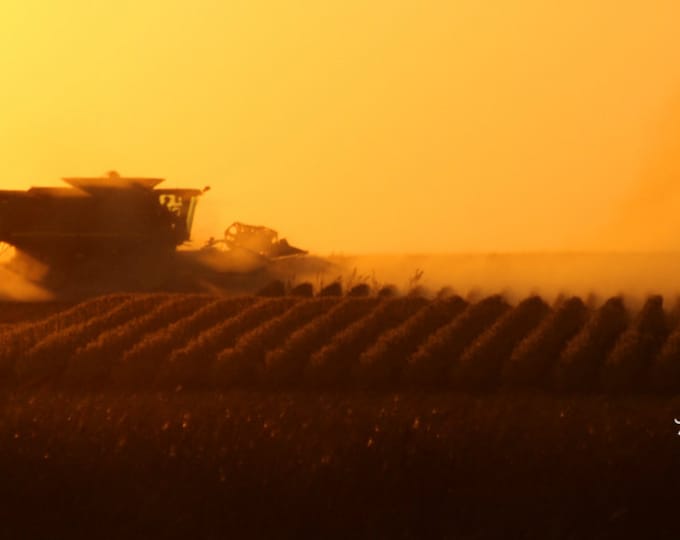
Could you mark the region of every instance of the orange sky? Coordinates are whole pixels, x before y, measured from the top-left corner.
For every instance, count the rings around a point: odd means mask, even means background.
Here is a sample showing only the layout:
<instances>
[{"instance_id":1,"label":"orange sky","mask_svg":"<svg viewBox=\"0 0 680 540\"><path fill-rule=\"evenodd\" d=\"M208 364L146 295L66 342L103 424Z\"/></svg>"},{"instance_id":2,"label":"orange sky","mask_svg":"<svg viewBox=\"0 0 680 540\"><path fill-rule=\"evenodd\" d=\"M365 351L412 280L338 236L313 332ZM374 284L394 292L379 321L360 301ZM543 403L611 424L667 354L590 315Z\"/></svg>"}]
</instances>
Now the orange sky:
<instances>
[{"instance_id":1,"label":"orange sky","mask_svg":"<svg viewBox=\"0 0 680 540\"><path fill-rule=\"evenodd\" d=\"M0 175L3 187L24 188L32 184L54 184L62 176L99 174L114 168L131 175L163 175L174 186L214 187L203 202L195 231L198 238L217 235L234 219L277 227L292 242L319 252L421 252L619 248L680 248L680 160L678 138L680 134L680 3L676 0L574 0L560 4L538 0L371 0L282 0L178 1L3 0L0 4ZM651 218L658 226L645 229Z\"/></svg>"}]
</instances>

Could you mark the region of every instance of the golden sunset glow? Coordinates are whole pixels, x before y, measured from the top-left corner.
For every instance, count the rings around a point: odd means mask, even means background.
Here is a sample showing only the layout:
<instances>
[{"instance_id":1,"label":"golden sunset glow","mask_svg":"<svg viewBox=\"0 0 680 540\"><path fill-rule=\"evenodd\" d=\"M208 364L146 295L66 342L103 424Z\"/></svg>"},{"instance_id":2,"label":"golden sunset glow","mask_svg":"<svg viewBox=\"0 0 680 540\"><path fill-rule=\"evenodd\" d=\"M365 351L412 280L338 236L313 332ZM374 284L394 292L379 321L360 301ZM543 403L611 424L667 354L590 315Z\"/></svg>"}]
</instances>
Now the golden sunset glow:
<instances>
[{"instance_id":1,"label":"golden sunset glow","mask_svg":"<svg viewBox=\"0 0 680 540\"><path fill-rule=\"evenodd\" d=\"M680 248L680 41L677 37L680 5L676 0L581 0L560 4L536 0L376 1L164 1L4 0L0 5L0 149L3 189L56 184L62 176L97 175L113 168L130 175L164 176L169 186L214 188L201 202L194 235L197 240L219 235L232 220L260 223L277 228L294 243L318 252L422 252Z\"/></svg>"}]
</instances>

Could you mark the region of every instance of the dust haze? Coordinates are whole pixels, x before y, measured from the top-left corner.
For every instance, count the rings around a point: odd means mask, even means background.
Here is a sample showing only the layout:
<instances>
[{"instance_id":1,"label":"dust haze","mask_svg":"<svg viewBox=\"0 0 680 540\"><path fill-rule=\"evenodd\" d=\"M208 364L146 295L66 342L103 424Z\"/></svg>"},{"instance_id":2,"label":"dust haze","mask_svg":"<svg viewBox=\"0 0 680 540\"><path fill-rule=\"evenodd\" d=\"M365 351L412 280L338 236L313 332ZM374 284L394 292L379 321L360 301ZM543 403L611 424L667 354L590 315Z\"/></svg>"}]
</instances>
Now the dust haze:
<instances>
[{"instance_id":1,"label":"dust haze","mask_svg":"<svg viewBox=\"0 0 680 540\"><path fill-rule=\"evenodd\" d=\"M600 207L597 215L577 214L567 209L552 221L572 222L583 233L569 240L557 237L553 248L540 251L507 250L502 252L478 252L439 254L328 255L320 252L312 254L328 259L328 266L315 259L314 264L283 263L273 269L272 274L290 282L306 280L321 285L340 278L346 286L363 280L375 286L391 284L403 292L417 286L432 294L445 287L464 296L503 293L512 301L530 294L539 294L550 300L562 295L596 296L601 298L622 294L635 303L650 294L663 294L671 304L680 293L680 92L662 108L650 132L635 180L623 197L613 197L608 206ZM25 257L17 262L4 254L0 262L0 299L35 301L50 299L50 294L37 284L47 269ZM245 273L257 271L262 260L245 252L225 254L199 253L201 263L214 270ZM239 219L238 209L229 209L234 215L226 216L210 207L202 219L205 228L213 233L223 230L230 219ZM286 236L286 224L264 223L279 228L282 236ZM507 233L499 223L497 234L507 239ZM194 249L206 240L199 237L194 244ZM534 223L532 227L541 228L545 223ZM495 222L490 215L486 224ZM469 227L476 227L478 223L470 222Z\"/></svg>"},{"instance_id":2,"label":"dust haze","mask_svg":"<svg viewBox=\"0 0 680 540\"><path fill-rule=\"evenodd\" d=\"M514 300L530 294L539 294L549 299L571 294L601 298L622 294L634 306L650 294L664 294L668 305L673 304L680 293L680 91L660 107L656 120L651 123L637 172L633 172L634 180L621 196L614 196L593 215L574 212L568 207L560 216L553 216L553 224L560 222L563 229L572 227L582 232L572 238L556 237L553 246L546 250L527 252L520 250L521 238L516 249L495 253L478 252L441 254L332 255L328 258L334 266L310 273L294 266L288 278L313 280L319 285L340 278L347 286L357 281L367 281L376 286L391 284L404 292L417 285L431 294L447 286L460 295L477 295L501 293ZM508 235L498 224L498 236ZM533 223L534 228L546 227L546 223ZM219 230L221 224L214 222L212 230ZM592 181L597 184L598 180L593 171ZM427 237L427 231L421 230L422 237ZM471 228L482 224L470 222ZM493 223L493 216L486 221Z\"/></svg>"},{"instance_id":3,"label":"dust haze","mask_svg":"<svg viewBox=\"0 0 680 540\"><path fill-rule=\"evenodd\" d=\"M663 108L651 130L651 134L646 143L640 169L637 175L637 180L621 204L613 206L611 219L603 229L592 231L593 247L600 249L612 249L620 251L680 251L680 91Z\"/></svg>"},{"instance_id":4,"label":"dust haze","mask_svg":"<svg viewBox=\"0 0 680 540\"><path fill-rule=\"evenodd\" d=\"M663 294L670 303L680 294L680 92L663 106L643 148L643 156L634 181L621 198L612 196L610 204L599 208L598 215L576 214L566 208L562 216L554 219L569 222L584 232L567 240L559 238L552 249L524 252L519 249L493 253L482 252L441 254L338 255L329 257L336 266L316 281L329 281L335 276L348 284L358 280L371 282L375 285L393 284L403 291L418 285L433 294L441 288L449 287L458 294L492 294L501 292L510 298L519 298L531 294L540 294L549 299L568 294L604 297L622 294L635 304L650 294ZM543 227L543 223L534 223L535 228ZM499 226L499 236L505 234Z\"/></svg>"},{"instance_id":5,"label":"dust haze","mask_svg":"<svg viewBox=\"0 0 680 540\"><path fill-rule=\"evenodd\" d=\"M680 292L680 253L507 253L500 254L406 255L366 255L354 257L338 257L333 260L342 268L345 282L354 275L369 282L374 280L379 284L394 284L404 293L415 285L421 287L431 295L446 287L463 296L477 296L501 293L514 302L530 294L538 294L549 300L554 300L563 295L595 296L599 300L619 294L627 298L632 305L637 305L650 294L662 294L671 307ZM421 279L415 279L420 271Z\"/></svg>"},{"instance_id":6,"label":"dust haze","mask_svg":"<svg viewBox=\"0 0 680 540\"><path fill-rule=\"evenodd\" d=\"M194 248L200 247L209 236L218 236L232 220L243 220L273 227L294 244L310 249L313 255L328 257L334 266L301 269L292 263L280 273L282 278L326 283L340 277L346 284L359 278L379 284L393 284L403 291L416 284L433 292L446 286L461 294L488 294L502 292L513 298L536 292L550 298L563 294L628 295L639 298L655 292L670 298L680 293L680 91L662 99L639 108L657 108L640 138L639 156L631 157L633 143L622 144L615 158L616 140L603 142L602 154L592 147L597 137L590 133L589 144L565 138L564 151L556 151L561 124L550 125L541 142L536 135L526 143L528 151L502 147L502 142L517 135L505 109L500 108L491 133L481 133L479 142L471 136L456 141L460 170L424 152L416 167L391 166L388 158L378 152L368 172L396 178L383 193L365 179L367 165L361 161L354 169L341 169L333 156L318 157L319 187L313 181L285 184L275 171L256 168L269 162L256 152L246 153L241 161L224 165L224 181L199 204ZM0 298L35 300L46 298L48 293L38 286L40 269L0 267ZM508 155L507 170L482 162L476 152L471 159L487 175L465 181L453 174L473 171L464 154L476 145L489 151L491 159ZM582 175L573 179L587 204L575 208L573 200L559 200L568 194L566 173L560 169L566 157L584 166L571 168ZM250 271L258 261L234 258L203 262L217 271L232 270ZM334 169L374 191L367 194L335 181ZM352 246L383 247L390 255L353 255ZM436 173L446 180L446 191L434 191L442 184L427 184L427 176ZM405 203L389 195L400 186L409 185ZM443 255L416 255L408 253L432 250L451 252ZM535 177L555 170L555 177L537 182ZM597 135L604 140L616 130L611 126ZM336 182L326 194L313 190L325 188L324 182ZM440 147L437 157L453 153L450 148ZM205 168L203 177L220 176L213 170ZM450 249L430 243L444 238ZM402 149L407 156L412 149L409 138ZM332 213L326 205L331 199L338 209ZM623 172L631 174L617 183L616 175ZM277 185L263 190L265 179ZM609 111L613 122L619 109ZM301 162L310 159L305 149ZM497 145L484 146L491 138ZM556 184L540 192L542 185ZM95 166L100 171L112 164ZM526 112L539 113L525 105ZM543 203L545 212L535 211Z\"/></svg>"},{"instance_id":7,"label":"dust haze","mask_svg":"<svg viewBox=\"0 0 680 540\"><path fill-rule=\"evenodd\" d=\"M27 257L17 257L15 250L5 247L0 246L0 301L19 301L23 302L44 301L53 299L53 294L39 285L40 280L46 275L47 267Z\"/></svg>"}]
</instances>

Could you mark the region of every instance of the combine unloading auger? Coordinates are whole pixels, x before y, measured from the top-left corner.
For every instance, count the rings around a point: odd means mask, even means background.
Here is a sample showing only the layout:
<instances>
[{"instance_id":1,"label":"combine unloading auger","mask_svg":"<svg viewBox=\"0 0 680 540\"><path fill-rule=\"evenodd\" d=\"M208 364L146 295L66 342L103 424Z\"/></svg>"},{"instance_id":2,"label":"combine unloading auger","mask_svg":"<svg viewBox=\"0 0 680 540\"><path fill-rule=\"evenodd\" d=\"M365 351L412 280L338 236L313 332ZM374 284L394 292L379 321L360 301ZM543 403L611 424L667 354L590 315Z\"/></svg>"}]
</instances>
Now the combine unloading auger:
<instances>
[{"instance_id":1,"label":"combine unloading auger","mask_svg":"<svg viewBox=\"0 0 680 540\"><path fill-rule=\"evenodd\" d=\"M272 229L235 222L227 229L223 240L211 241L203 249L186 249L185 244L190 240L197 200L209 189L165 189L156 187L164 180L157 178L127 178L111 172L100 178L64 178L70 187L34 187L26 191L0 191L0 246L11 244L20 255L49 266L48 286L53 289L80 286L110 290L114 289L191 290L207 287L229 288L233 284L261 283L267 276L267 268L278 267L276 261L304 256L308 252L291 246Z\"/></svg>"}]
</instances>

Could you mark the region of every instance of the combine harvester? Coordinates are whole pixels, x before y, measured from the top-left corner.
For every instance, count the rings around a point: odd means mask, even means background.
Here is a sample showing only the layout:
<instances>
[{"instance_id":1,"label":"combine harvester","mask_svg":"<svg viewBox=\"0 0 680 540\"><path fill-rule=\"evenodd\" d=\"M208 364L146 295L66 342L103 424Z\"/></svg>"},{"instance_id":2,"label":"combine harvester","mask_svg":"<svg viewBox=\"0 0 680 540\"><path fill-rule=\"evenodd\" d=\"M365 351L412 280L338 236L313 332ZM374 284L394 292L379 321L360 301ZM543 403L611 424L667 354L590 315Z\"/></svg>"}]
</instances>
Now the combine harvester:
<instances>
[{"instance_id":1,"label":"combine harvester","mask_svg":"<svg viewBox=\"0 0 680 540\"><path fill-rule=\"evenodd\" d=\"M275 279L288 280L325 273L331 267L329 263L289 244L272 229L237 222L228 227L222 240L212 239L202 248L192 248L188 245L198 199L210 189L156 189L164 179L121 177L114 171L102 178L63 178L70 188L34 187L26 191L0 191L0 245L5 249L14 248L14 257L5 264L7 268L44 287L59 297L76 297L115 291L171 291L252 292Z\"/></svg>"}]
</instances>

